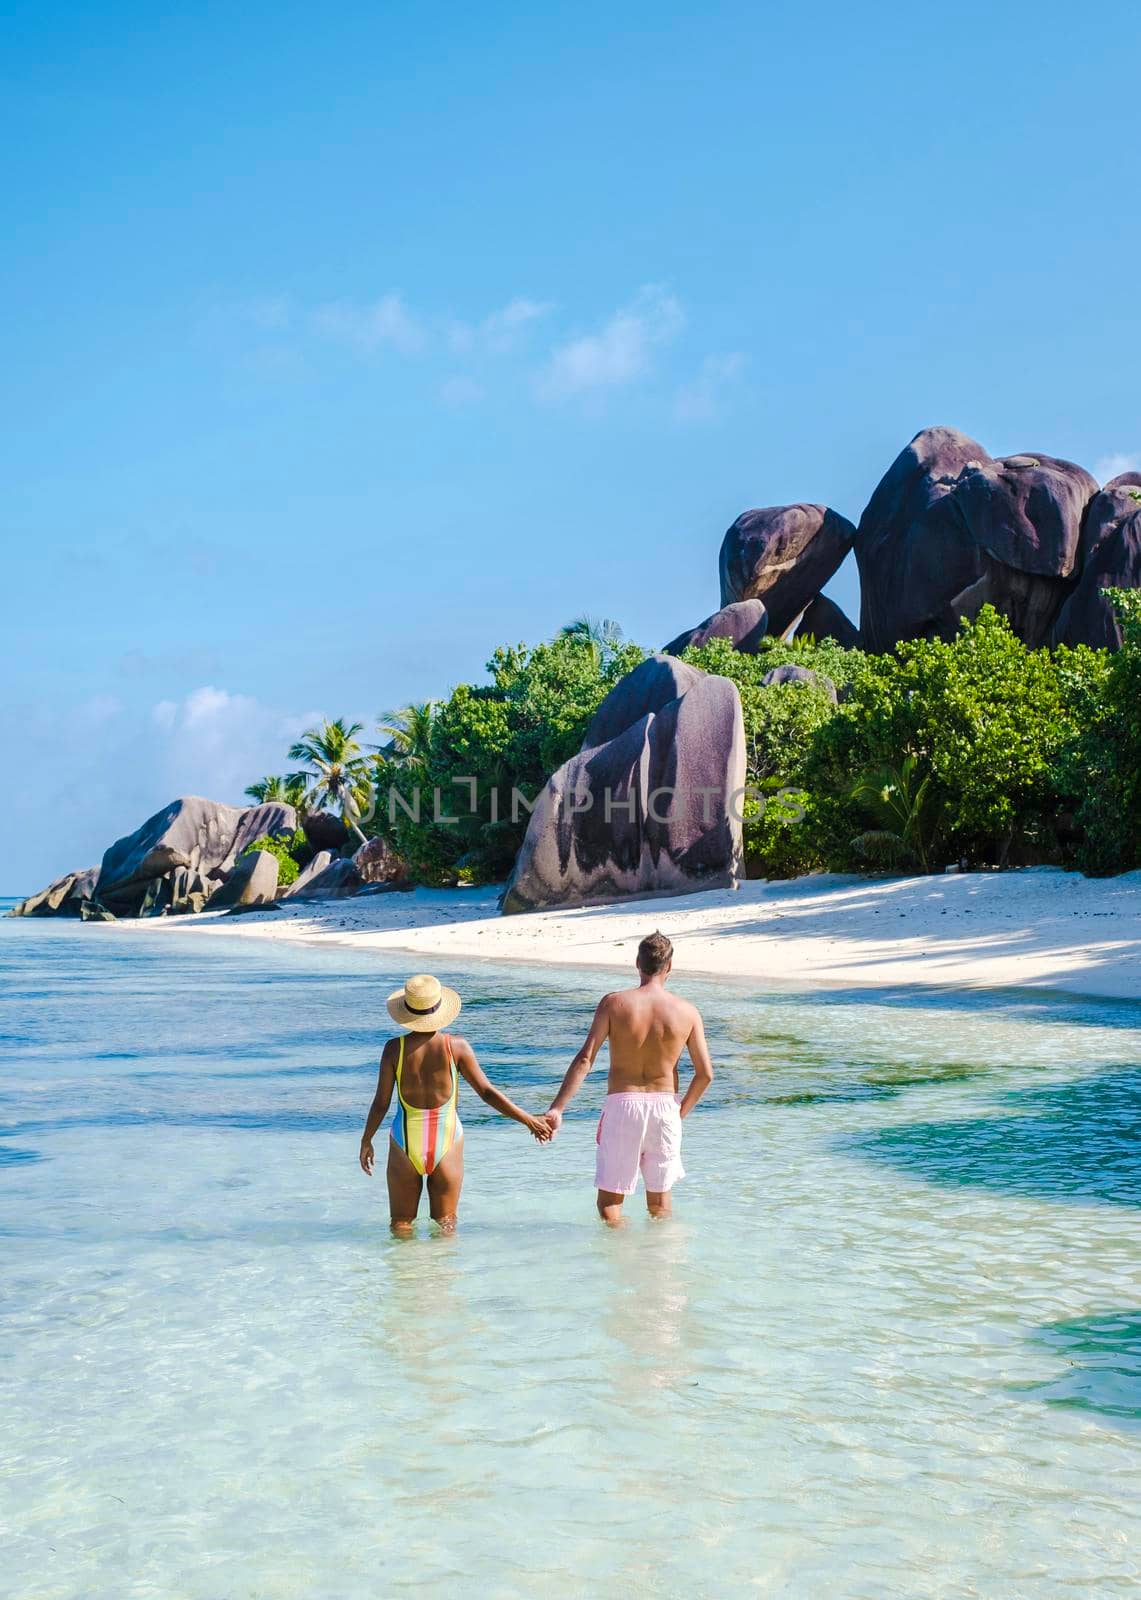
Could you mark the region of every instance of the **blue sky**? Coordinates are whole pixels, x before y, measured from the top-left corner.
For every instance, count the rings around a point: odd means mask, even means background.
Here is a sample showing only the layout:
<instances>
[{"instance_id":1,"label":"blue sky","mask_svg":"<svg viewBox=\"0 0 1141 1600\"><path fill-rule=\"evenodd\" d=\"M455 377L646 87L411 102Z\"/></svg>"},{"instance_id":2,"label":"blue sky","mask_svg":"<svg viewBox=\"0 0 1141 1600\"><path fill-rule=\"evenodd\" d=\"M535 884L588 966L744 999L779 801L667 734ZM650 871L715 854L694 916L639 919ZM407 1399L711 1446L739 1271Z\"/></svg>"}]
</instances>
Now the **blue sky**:
<instances>
[{"instance_id":1,"label":"blue sky","mask_svg":"<svg viewBox=\"0 0 1141 1600\"><path fill-rule=\"evenodd\" d=\"M966 428L995 452L1034 448L1097 465L1141 457L1136 106L1141 28L1131 5L787 6L305 6L8 7L4 64L3 428L5 824L0 831L0 892L21 892L82 864L178 791L236 799L313 714L366 716L478 676L495 643L543 638L582 611L618 618L637 640L657 645L717 605L716 553L725 527L746 506L822 499L855 519L884 467L918 427L943 422ZM855 579L843 572L831 589L854 612Z\"/></svg>"}]
</instances>

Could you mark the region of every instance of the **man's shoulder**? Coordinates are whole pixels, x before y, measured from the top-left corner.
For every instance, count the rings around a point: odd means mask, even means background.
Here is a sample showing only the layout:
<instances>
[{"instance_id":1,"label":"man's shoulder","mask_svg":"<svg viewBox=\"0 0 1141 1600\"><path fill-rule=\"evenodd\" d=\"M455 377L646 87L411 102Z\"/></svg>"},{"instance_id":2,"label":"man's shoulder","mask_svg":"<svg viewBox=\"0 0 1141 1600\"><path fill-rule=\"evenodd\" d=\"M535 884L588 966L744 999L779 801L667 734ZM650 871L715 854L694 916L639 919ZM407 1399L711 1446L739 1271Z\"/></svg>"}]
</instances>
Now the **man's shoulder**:
<instances>
[{"instance_id":1,"label":"man's shoulder","mask_svg":"<svg viewBox=\"0 0 1141 1600\"><path fill-rule=\"evenodd\" d=\"M673 994L668 996L675 1015L688 1019L691 1023L701 1021L701 1014L697 1006L690 1001L679 995Z\"/></svg>"}]
</instances>

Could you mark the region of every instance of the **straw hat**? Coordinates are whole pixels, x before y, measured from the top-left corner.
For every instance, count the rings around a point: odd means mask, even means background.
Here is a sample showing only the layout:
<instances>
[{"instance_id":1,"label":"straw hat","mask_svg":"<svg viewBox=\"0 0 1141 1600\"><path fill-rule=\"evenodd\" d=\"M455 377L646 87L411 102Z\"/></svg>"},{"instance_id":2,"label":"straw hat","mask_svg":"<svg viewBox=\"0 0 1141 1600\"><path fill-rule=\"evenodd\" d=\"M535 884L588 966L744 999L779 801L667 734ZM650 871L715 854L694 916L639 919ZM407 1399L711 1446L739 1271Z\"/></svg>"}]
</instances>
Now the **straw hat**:
<instances>
[{"instance_id":1,"label":"straw hat","mask_svg":"<svg viewBox=\"0 0 1141 1600\"><path fill-rule=\"evenodd\" d=\"M396 990L388 997L387 1006L389 1013L398 1024L413 1031L430 1032L445 1027L453 1021L461 1010L462 1002L456 991L443 985L433 975L421 974L407 978L402 988Z\"/></svg>"}]
</instances>

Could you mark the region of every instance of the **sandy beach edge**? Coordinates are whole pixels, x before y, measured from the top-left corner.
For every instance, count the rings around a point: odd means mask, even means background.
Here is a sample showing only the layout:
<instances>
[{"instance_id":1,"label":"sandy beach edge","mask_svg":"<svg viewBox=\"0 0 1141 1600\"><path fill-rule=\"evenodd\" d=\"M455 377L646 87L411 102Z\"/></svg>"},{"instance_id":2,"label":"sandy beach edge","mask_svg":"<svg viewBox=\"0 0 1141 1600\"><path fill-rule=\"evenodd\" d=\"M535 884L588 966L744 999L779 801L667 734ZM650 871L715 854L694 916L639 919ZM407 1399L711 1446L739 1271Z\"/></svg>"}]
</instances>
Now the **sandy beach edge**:
<instances>
[{"instance_id":1,"label":"sandy beach edge","mask_svg":"<svg viewBox=\"0 0 1141 1600\"><path fill-rule=\"evenodd\" d=\"M747 881L737 889L506 917L498 915L495 889L428 890L366 895L246 913L115 924L114 929L160 930L206 936L266 939L405 955L421 968L443 967L449 960L485 960L616 969L631 967L639 937L659 926L674 940L676 972L754 980L765 987L887 988L901 986L1041 989L1111 999L1141 999L1141 871L1098 881L1052 867L914 878L870 879L822 875L781 882Z\"/></svg>"}]
</instances>

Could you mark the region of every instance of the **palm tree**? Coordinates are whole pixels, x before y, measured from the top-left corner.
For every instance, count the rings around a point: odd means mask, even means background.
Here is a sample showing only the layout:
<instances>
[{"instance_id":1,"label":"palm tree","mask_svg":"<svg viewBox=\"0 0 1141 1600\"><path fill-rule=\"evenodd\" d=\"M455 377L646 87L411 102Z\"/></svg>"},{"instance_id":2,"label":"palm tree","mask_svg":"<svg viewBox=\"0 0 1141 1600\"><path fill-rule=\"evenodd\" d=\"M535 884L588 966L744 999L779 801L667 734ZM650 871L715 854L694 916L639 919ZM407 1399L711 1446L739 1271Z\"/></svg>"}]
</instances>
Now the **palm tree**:
<instances>
[{"instance_id":1,"label":"palm tree","mask_svg":"<svg viewBox=\"0 0 1141 1600\"><path fill-rule=\"evenodd\" d=\"M560 629L558 637L591 644L600 662L604 663L613 658L624 642L623 630L617 621L607 618L595 618L585 613Z\"/></svg>"},{"instance_id":2,"label":"palm tree","mask_svg":"<svg viewBox=\"0 0 1141 1600\"><path fill-rule=\"evenodd\" d=\"M886 767L864 774L851 790L850 798L865 809L879 825L851 841L856 853L882 866L899 867L917 864L924 873L932 870L943 832L944 808L935 799L931 789L932 770L924 771L918 758L909 752L899 768Z\"/></svg>"},{"instance_id":3,"label":"palm tree","mask_svg":"<svg viewBox=\"0 0 1141 1600\"><path fill-rule=\"evenodd\" d=\"M378 719L378 731L388 736L388 744L377 747L381 754L406 766L424 766L430 753L432 733L437 702L429 700L381 713Z\"/></svg>"},{"instance_id":4,"label":"palm tree","mask_svg":"<svg viewBox=\"0 0 1141 1600\"><path fill-rule=\"evenodd\" d=\"M363 844L366 840L358 821L374 796L369 776L370 766L356 737L363 729L362 723L348 724L341 718L307 731L289 750L289 759L304 762L308 770L290 775L289 782L297 781L307 785L308 793L319 801L328 800L338 811L347 826Z\"/></svg>"},{"instance_id":5,"label":"palm tree","mask_svg":"<svg viewBox=\"0 0 1141 1600\"><path fill-rule=\"evenodd\" d=\"M309 811L309 781L303 774L295 774L287 778L279 775L268 776L247 787L244 792L246 796L259 803L276 802L293 806L300 816Z\"/></svg>"}]
</instances>

